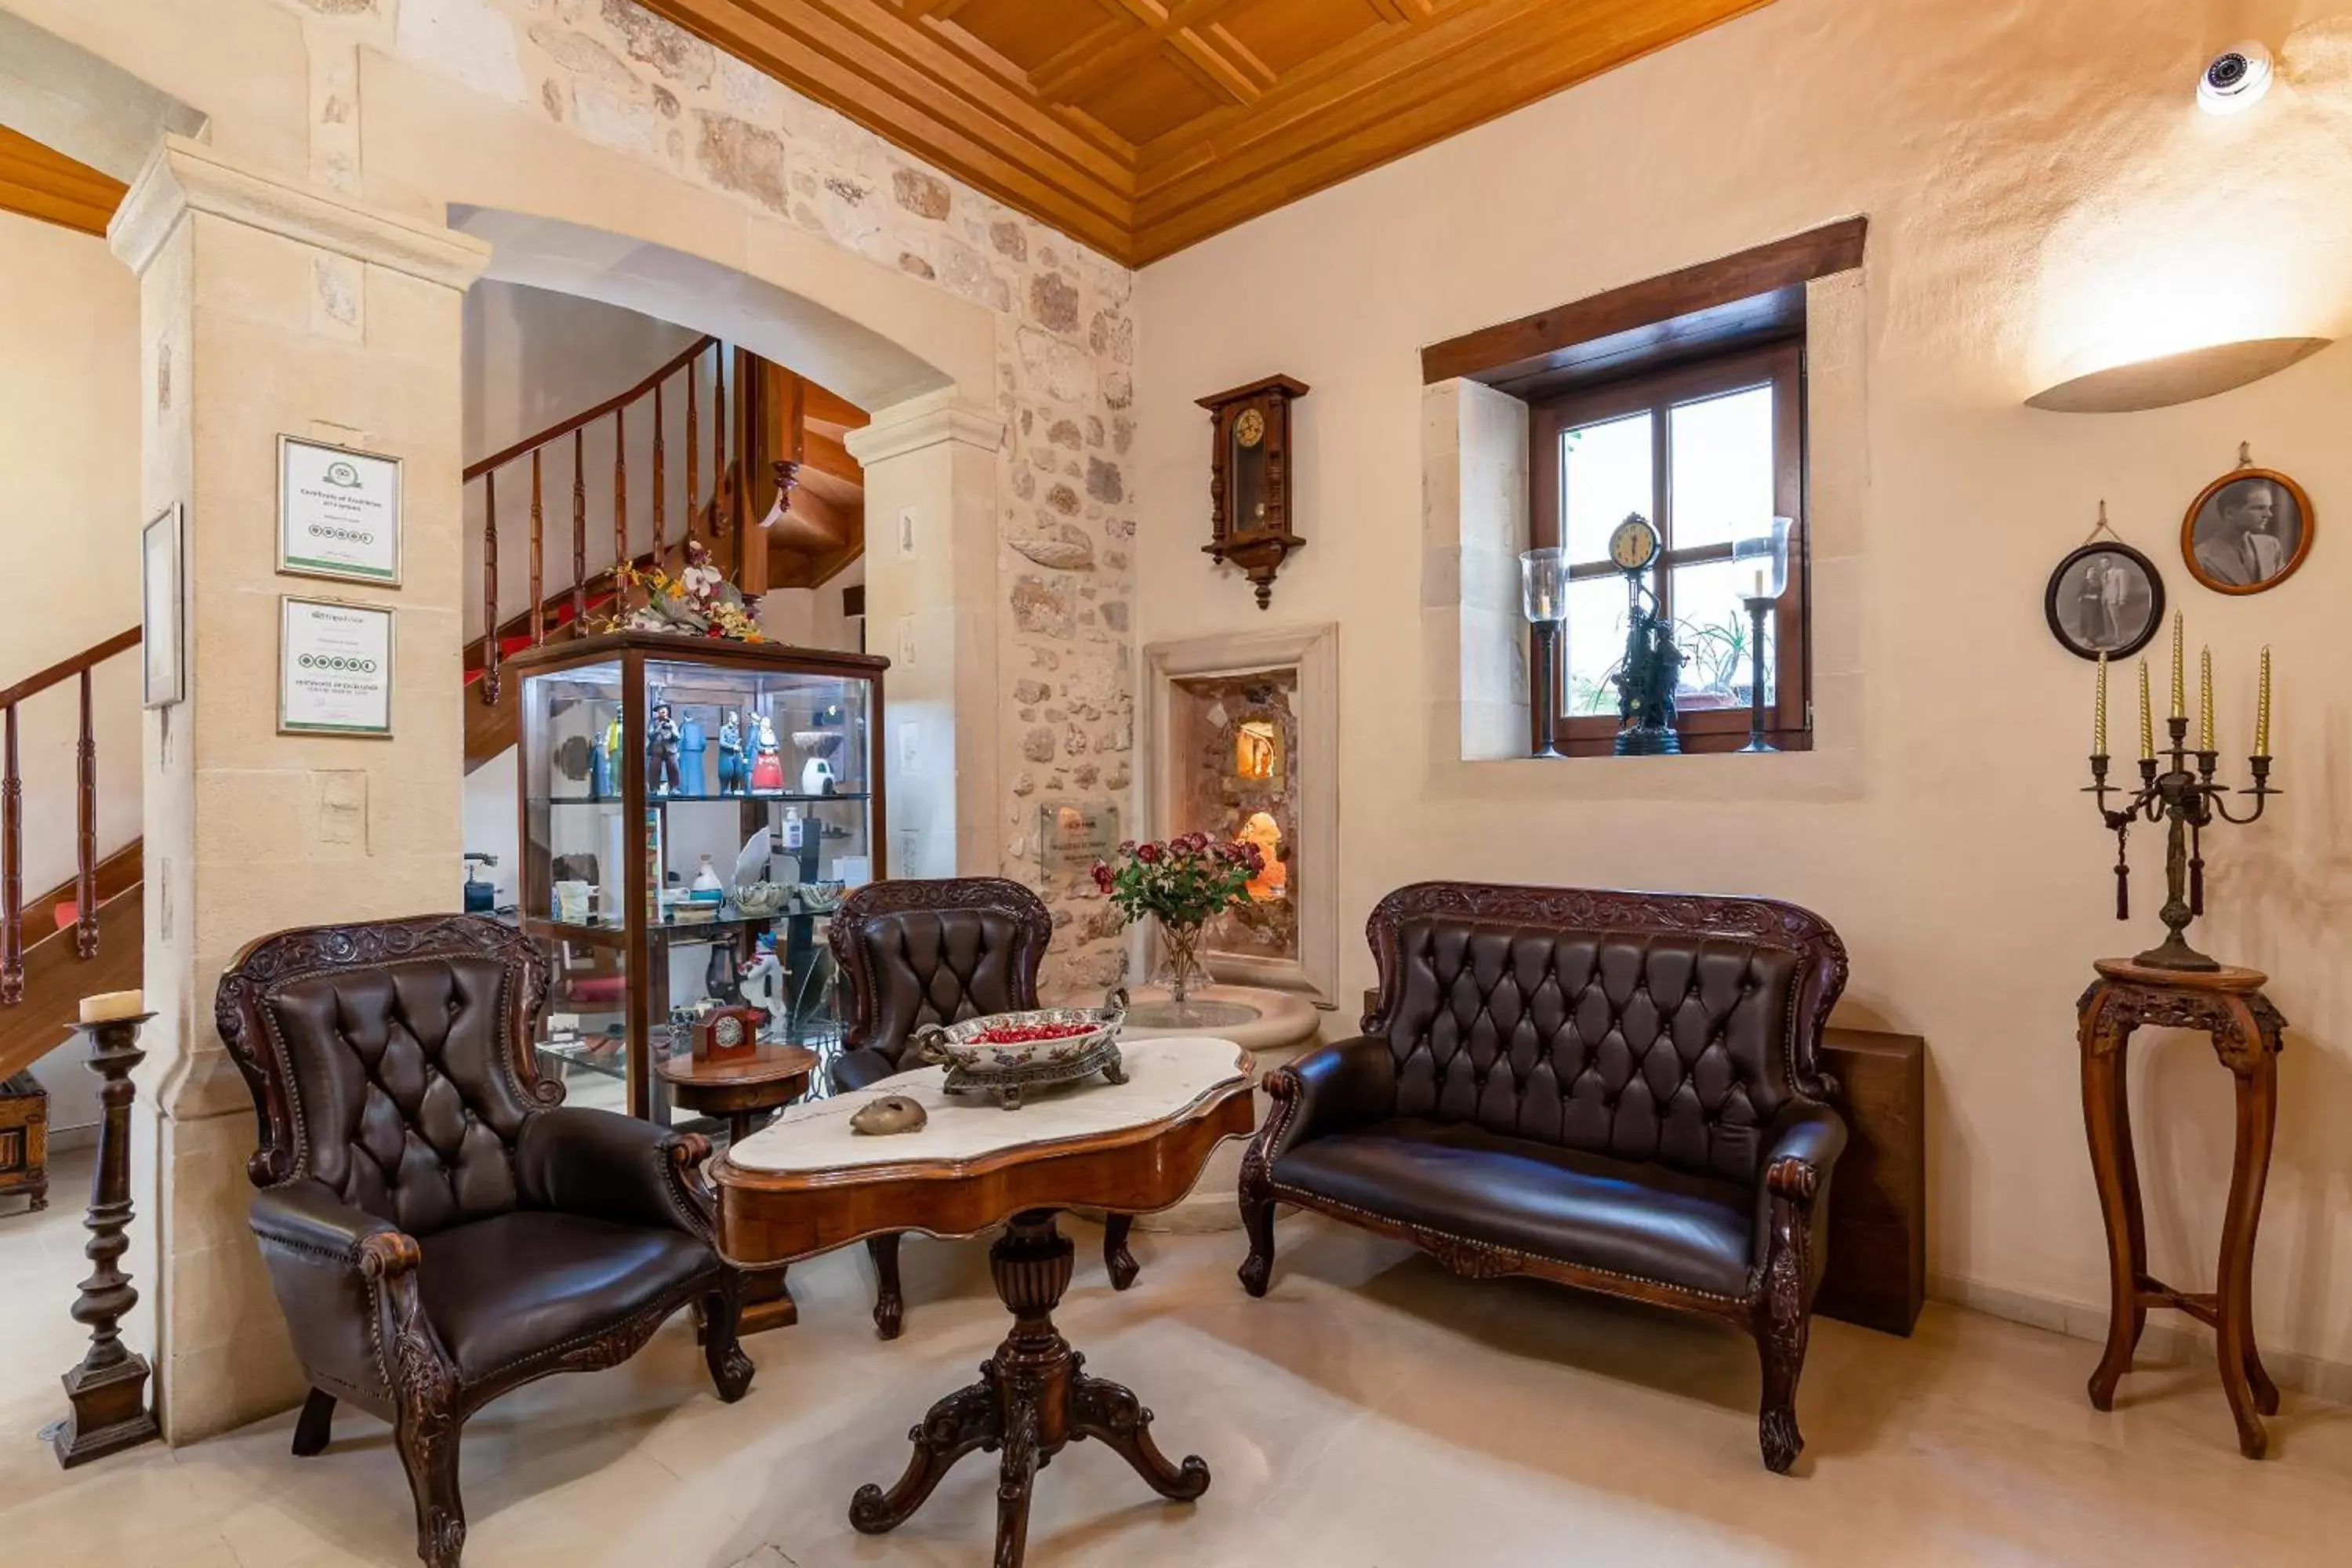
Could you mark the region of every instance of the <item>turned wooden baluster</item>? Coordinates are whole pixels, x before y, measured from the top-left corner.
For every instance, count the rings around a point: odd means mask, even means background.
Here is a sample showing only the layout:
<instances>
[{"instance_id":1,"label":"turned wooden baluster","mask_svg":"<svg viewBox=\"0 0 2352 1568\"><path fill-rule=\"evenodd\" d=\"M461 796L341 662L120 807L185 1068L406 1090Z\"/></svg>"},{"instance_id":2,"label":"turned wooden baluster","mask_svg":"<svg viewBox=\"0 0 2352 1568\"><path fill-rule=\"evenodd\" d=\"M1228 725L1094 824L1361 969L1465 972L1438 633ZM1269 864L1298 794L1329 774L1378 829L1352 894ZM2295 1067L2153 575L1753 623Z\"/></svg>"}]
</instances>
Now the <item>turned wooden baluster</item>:
<instances>
[{"instance_id":1,"label":"turned wooden baluster","mask_svg":"<svg viewBox=\"0 0 2352 1568\"><path fill-rule=\"evenodd\" d=\"M486 474L486 521L484 533L485 558L483 582L484 605L483 668L481 701L487 706L498 703L500 689L498 605L498 539L496 524L495 471Z\"/></svg>"},{"instance_id":2,"label":"turned wooden baluster","mask_svg":"<svg viewBox=\"0 0 2352 1568\"><path fill-rule=\"evenodd\" d=\"M575 636L584 635L587 612L587 591L586 500L584 482L583 432L574 429L573 530L572 549L572 616Z\"/></svg>"},{"instance_id":3,"label":"turned wooden baluster","mask_svg":"<svg viewBox=\"0 0 2352 1568\"><path fill-rule=\"evenodd\" d=\"M665 524L665 426L662 386L656 382L653 395L654 420L652 516L653 527L653 548L657 564L664 542Z\"/></svg>"},{"instance_id":4,"label":"turned wooden baluster","mask_svg":"<svg viewBox=\"0 0 2352 1568\"><path fill-rule=\"evenodd\" d=\"M103 1116L86 1228L91 1233L83 1251L93 1266L71 1310L71 1317L92 1331L84 1360L63 1378L72 1414L44 1431L61 1467L68 1468L154 1439L161 1432L144 1397L150 1365L121 1343L118 1323L140 1300L119 1262L130 1245L124 1233L131 1219L130 1116L136 1091L129 1075L144 1058L137 1042L140 1028L152 1013L78 1026L89 1041L88 1068L101 1078Z\"/></svg>"},{"instance_id":5,"label":"turned wooden baluster","mask_svg":"<svg viewBox=\"0 0 2352 1568\"><path fill-rule=\"evenodd\" d=\"M713 535L723 536L727 533L727 413L724 345L714 345L713 481Z\"/></svg>"},{"instance_id":6,"label":"turned wooden baluster","mask_svg":"<svg viewBox=\"0 0 2352 1568\"><path fill-rule=\"evenodd\" d=\"M22 788L18 758L17 708L13 701L5 711L5 773L0 774L0 1005L15 1005L24 999L21 845Z\"/></svg>"},{"instance_id":7,"label":"turned wooden baluster","mask_svg":"<svg viewBox=\"0 0 2352 1568\"><path fill-rule=\"evenodd\" d=\"M97 806L96 749L94 738L91 674L86 667L79 678L79 725L78 745L77 917L75 937L78 956L86 960L95 956L99 948L96 810Z\"/></svg>"},{"instance_id":8,"label":"turned wooden baluster","mask_svg":"<svg viewBox=\"0 0 2352 1568\"><path fill-rule=\"evenodd\" d=\"M698 371L694 362L689 361L687 370L686 492L687 512L686 534L691 537L698 517Z\"/></svg>"},{"instance_id":9,"label":"turned wooden baluster","mask_svg":"<svg viewBox=\"0 0 2352 1568\"><path fill-rule=\"evenodd\" d=\"M543 524L541 449L534 448L531 454L531 484L530 552L530 640L535 647L545 641L542 609L544 597L543 573Z\"/></svg>"},{"instance_id":10,"label":"turned wooden baluster","mask_svg":"<svg viewBox=\"0 0 2352 1568\"><path fill-rule=\"evenodd\" d=\"M630 559L627 533L625 486L626 482L625 408L616 408L614 414L615 424L614 483L614 510L615 571L625 566Z\"/></svg>"}]
</instances>

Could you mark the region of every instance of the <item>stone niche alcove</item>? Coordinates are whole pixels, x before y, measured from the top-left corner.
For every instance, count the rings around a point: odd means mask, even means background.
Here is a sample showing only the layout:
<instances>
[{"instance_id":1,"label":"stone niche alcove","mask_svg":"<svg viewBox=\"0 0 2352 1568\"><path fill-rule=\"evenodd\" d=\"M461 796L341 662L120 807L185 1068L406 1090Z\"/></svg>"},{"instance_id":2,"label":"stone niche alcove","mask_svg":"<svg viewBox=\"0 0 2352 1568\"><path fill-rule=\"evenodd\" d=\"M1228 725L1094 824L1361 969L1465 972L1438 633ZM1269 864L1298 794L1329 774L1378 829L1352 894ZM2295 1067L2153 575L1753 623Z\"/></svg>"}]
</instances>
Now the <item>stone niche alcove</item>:
<instances>
[{"instance_id":1,"label":"stone niche alcove","mask_svg":"<svg viewBox=\"0 0 2352 1568\"><path fill-rule=\"evenodd\" d=\"M1336 626L1208 636L1151 645L1145 650L1147 723L1153 758L1145 773L1145 820L1151 837L1199 831L1215 838L1250 838L1266 853L1267 869L1251 884L1252 903L1213 922L1204 940L1204 959L1215 981L1298 992L1321 1004L1333 1002L1337 973L1335 872L1336 814Z\"/></svg>"}]
</instances>

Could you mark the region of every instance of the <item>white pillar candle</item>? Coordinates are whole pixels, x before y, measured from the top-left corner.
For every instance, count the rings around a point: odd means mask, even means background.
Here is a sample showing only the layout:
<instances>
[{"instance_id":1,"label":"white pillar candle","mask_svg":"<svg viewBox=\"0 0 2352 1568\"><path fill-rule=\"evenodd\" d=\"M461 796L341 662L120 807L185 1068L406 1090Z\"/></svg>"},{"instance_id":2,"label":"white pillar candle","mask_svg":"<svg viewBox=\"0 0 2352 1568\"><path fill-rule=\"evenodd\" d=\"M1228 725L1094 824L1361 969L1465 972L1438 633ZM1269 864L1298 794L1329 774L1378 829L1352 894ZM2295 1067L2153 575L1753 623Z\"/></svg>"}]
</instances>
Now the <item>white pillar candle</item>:
<instances>
[{"instance_id":1,"label":"white pillar candle","mask_svg":"<svg viewBox=\"0 0 2352 1568\"><path fill-rule=\"evenodd\" d=\"M142 990L130 990L90 995L80 1000L79 1017L82 1024L92 1024L137 1017L145 1012Z\"/></svg>"}]
</instances>

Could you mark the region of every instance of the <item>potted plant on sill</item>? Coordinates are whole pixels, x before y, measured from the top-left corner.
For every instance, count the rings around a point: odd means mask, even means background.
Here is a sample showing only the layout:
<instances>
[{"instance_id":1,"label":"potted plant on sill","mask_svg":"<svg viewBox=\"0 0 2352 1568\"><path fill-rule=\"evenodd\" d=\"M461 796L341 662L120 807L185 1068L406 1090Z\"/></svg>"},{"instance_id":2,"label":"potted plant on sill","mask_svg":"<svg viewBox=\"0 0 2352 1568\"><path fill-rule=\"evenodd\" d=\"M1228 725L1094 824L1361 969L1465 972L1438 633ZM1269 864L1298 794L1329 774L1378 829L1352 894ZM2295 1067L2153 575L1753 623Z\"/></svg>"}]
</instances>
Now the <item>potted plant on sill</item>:
<instances>
[{"instance_id":1,"label":"potted plant on sill","mask_svg":"<svg viewBox=\"0 0 2352 1568\"><path fill-rule=\"evenodd\" d=\"M1217 915L1249 903L1248 883L1264 870L1264 853L1256 844L1245 840L1213 842L1204 834L1195 833L1160 841L1122 843L1114 862L1097 862L1093 868L1094 880L1129 923L1148 916L1157 921L1165 950L1171 997L1180 1013L1186 1007L1191 989L1203 974L1198 949L1203 925Z\"/></svg>"}]
</instances>

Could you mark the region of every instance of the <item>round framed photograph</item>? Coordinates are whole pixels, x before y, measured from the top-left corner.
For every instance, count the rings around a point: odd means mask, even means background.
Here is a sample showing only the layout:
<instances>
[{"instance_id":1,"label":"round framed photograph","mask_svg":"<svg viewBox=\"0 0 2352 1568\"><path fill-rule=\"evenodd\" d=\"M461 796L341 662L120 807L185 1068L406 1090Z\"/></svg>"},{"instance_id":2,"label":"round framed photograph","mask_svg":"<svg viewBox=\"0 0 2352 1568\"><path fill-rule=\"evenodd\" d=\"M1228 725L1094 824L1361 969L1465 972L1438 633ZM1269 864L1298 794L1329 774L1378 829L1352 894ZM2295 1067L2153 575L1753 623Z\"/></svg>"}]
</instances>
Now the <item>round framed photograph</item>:
<instances>
[{"instance_id":1,"label":"round framed photograph","mask_svg":"<svg viewBox=\"0 0 2352 1568\"><path fill-rule=\"evenodd\" d=\"M2206 587L2229 595L2252 595L2272 588L2294 573L2309 552L2315 531L2315 515L2306 491L2292 479L2275 471L2247 467L2236 469L2208 487L2189 508L2182 527L2182 552L2190 574Z\"/></svg>"},{"instance_id":2,"label":"round framed photograph","mask_svg":"<svg viewBox=\"0 0 2352 1568\"><path fill-rule=\"evenodd\" d=\"M2045 595L2045 613L2053 635L2067 650L2084 659L2095 659L2103 653L2116 660L2137 653L2153 638L2163 621L2166 605L2165 587L2152 562L2139 551L2115 540L2087 542L2064 558L2050 578Z\"/></svg>"}]
</instances>

